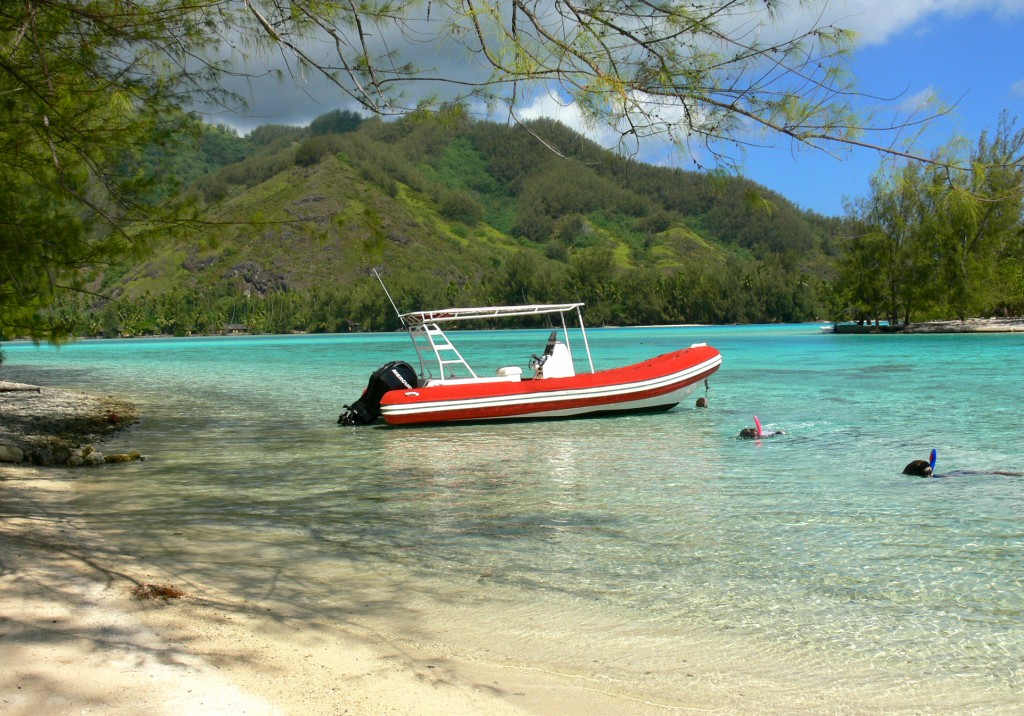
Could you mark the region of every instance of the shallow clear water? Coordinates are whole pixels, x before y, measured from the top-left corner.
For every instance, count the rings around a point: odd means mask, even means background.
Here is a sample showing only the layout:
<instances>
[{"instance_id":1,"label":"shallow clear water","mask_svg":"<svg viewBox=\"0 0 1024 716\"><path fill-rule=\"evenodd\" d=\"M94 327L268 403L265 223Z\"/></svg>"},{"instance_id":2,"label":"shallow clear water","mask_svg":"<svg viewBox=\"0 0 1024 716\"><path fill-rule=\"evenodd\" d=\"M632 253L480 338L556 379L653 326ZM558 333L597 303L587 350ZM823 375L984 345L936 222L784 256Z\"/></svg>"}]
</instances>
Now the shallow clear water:
<instances>
[{"instance_id":1,"label":"shallow clear water","mask_svg":"<svg viewBox=\"0 0 1024 716\"><path fill-rule=\"evenodd\" d=\"M749 327L608 329L588 331L597 368L617 365L705 340L723 352L724 366L711 380L710 409L700 411L691 401L668 413L603 419L410 429L346 428L333 423L343 404L358 397L370 372L388 360L415 356L404 334L85 341L57 349L8 343L5 378L119 393L139 402L143 421L109 445L141 450L146 462L99 469L81 481L76 500L93 527L128 550L189 580L288 605L295 612L446 643L464 659L523 664L614 680L620 688L671 704L695 670L717 674L722 684L786 684L779 699L891 709L1015 711L1024 687L1024 476L1024 458L1020 436L1024 335L840 336L822 334L816 326ZM547 331L460 333L458 345L485 370L525 361L544 346ZM903 465L938 449L937 479L903 477ZM754 415L786 435L756 443L735 439Z\"/></svg>"}]
</instances>

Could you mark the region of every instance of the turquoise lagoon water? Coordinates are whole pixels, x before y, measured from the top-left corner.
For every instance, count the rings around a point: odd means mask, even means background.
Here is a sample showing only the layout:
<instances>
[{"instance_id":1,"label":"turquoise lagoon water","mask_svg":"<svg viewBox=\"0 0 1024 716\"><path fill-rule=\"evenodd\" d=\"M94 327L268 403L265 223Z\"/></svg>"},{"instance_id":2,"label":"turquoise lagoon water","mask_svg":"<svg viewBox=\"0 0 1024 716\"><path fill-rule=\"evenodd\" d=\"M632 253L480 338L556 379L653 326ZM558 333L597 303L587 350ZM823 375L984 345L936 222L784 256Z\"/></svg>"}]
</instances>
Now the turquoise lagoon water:
<instances>
[{"instance_id":1,"label":"turquoise lagoon water","mask_svg":"<svg viewBox=\"0 0 1024 716\"><path fill-rule=\"evenodd\" d=\"M75 502L97 534L188 583L225 589L320 623L352 624L442 650L460 661L571 674L601 689L629 695L648 707L680 708L702 693L711 711L1024 713L1024 476L1021 418L1024 335L835 336L804 326L599 329L588 332L597 367L609 367L706 340L722 352L725 364L711 380L710 409L696 409L692 398L669 413L600 419L406 429L340 427L334 423L343 405L357 398L372 370L390 359L415 357L405 334L85 341L58 348L6 344L6 378L120 394L141 405L142 422L107 445L142 450L146 462L98 469L77 482ZM547 331L459 333L463 353L485 370L526 361L544 346ZM786 435L757 443L735 439L755 415ZM903 465L938 449L937 479L901 476Z\"/></svg>"}]
</instances>

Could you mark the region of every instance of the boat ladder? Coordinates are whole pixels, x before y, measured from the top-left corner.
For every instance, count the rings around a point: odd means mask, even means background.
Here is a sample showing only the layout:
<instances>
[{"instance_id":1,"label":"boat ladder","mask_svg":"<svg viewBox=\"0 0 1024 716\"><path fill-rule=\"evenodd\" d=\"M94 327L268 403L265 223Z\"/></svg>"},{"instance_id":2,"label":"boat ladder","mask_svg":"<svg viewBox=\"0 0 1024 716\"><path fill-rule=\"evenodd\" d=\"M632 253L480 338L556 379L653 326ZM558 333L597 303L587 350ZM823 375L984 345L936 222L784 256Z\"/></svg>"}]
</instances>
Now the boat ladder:
<instances>
[{"instance_id":1,"label":"boat ladder","mask_svg":"<svg viewBox=\"0 0 1024 716\"><path fill-rule=\"evenodd\" d=\"M410 326L409 331L421 364L421 374L424 379L434 379L445 380L447 368L448 378L458 377L453 366L463 366L471 378L477 378L477 375L441 329L435 324L423 324ZM439 375L435 376L432 367L436 363Z\"/></svg>"}]
</instances>

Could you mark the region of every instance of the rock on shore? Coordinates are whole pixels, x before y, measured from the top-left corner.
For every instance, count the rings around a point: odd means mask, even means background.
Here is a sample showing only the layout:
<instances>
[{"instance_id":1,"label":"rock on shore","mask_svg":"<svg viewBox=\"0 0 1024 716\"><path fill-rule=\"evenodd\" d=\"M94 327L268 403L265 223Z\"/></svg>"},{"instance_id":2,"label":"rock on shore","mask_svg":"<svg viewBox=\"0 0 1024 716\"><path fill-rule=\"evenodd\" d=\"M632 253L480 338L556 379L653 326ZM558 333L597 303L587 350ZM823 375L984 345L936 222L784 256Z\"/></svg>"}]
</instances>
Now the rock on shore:
<instances>
[{"instance_id":1,"label":"rock on shore","mask_svg":"<svg viewBox=\"0 0 1024 716\"><path fill-rule=\"evenodd\" d=\"M77 466L142 459L138 453L104 455L92 445L137 421L139 412L131 403L108 396L97 396L65 390L0 381L0 463L27 463L45 466Z\"/></svg>"}]
</instances>

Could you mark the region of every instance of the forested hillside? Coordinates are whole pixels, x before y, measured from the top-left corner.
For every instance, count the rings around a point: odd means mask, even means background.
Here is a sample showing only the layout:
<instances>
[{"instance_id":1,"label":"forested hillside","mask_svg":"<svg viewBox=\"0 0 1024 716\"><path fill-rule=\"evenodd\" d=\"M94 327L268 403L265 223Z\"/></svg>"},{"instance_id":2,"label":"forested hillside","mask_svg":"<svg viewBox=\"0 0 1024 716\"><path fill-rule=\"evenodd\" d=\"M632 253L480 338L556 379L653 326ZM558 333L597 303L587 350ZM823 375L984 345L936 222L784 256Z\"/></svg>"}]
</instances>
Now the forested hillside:
<instances>
[{"instance_id":1,"label":"forested hillside","mask_svg":"<svg viewBox=\"0 0 1024 716\"><path fill-rule=\"evenodd\" d=\"M66 299L53 309L72 335L220 332L225 324L241 324L255 332L378 330L396 328L397 320L371 271L379 268L402 311L445 306L583 300L593 324L716 323L798 321L825 318L841 222L800 211L784 198L742 179L646 165L608 153L562 125L544 119L521 128L469 120L458 111L416 114L396 122L366 120L347 112L329 112L305 128L264 125L243 138L224 128L204 127L187 151L153 148L147 169L173 173L201 206L200 220L182 241L158 248L143 264L114 266L92 278L92 295Z\"/></svg>"}]
</instances>

